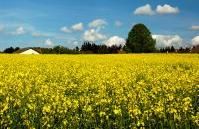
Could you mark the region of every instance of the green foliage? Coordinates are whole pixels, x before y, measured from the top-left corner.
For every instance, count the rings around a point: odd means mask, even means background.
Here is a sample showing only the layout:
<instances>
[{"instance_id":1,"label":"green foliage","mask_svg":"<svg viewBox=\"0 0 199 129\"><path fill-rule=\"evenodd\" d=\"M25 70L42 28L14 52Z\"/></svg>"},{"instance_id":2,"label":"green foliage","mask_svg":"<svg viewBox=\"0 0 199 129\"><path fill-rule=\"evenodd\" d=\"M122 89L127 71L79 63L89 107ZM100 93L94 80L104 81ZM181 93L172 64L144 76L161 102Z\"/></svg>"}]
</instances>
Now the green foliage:
<instances>
[{"instance_id":1,"label":"green foliage","mask_svg":"<svg viewBox=\"0 0 199 129\"><path fill-rule=\"evenodd\" d=\"M143 24L136 24L129 33L128 36L126 46L126 50L128 50L128 52L133 52L137 53L144 52L154 52L155 50L155 46L156 42L152 37L150 30Z\"/></svg>"},{"instance_id":2,"label":"green foliage","mask_svg":"<svg viewBox=\"0 0 199 129\"><path fill-rule=\"evenodd\" d=\"M100 45L96 44L93 42L86 41L82 44L81 49L81 53L88 54L93 54L91 53L100 54L108 54L119 53L122 48L121 44L120 46L115 45L109 46L107 46L102 44Z\"/></svg>"},{"instance_id":3,"label":"green foliage","mask_svg":"<svg viewBox=\"0 0 199 129\"><path fill-rule=\"evenodd\" d=\"M74 49L70 49L66 47L62 46L56 46L53 48L40 48L43 54L79 54L79 48L77 47Z\"/></svg>"},{"instance_id":4,"label":"green foliage","mask_svg":"<svg viewBox=\"0 0 199 129\"><path fill-rule=\"evenodd\" d=\"M14 48L12 47L8 47L10 48L6 48L3 52L4 53L13 53L19 50L21 48L18 47Z\"/></svg>"}]
</instances>

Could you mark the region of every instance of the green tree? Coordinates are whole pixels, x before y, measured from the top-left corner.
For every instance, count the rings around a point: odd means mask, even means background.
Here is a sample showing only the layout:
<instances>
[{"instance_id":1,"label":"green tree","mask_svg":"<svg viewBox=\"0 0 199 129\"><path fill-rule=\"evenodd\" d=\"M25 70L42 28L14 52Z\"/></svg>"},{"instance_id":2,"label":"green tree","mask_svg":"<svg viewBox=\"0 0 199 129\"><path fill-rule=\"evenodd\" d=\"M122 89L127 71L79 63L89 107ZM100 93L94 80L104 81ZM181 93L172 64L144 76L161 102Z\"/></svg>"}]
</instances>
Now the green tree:
<instances>
[{"instance_id":1,"label":"green tree","mask_svg":"<svg viewBox=\"0 0 199 129\"><path fill-rule=\"evenodd\" d=\"M152 37L150 30L143 24L136 24L129 33L128 35L127 42L125 48L128 52L133 52L137 53L144 52L154 52L155 50L155 46L156 42Z\"/></svg>"},{"instance_id":2,"label":"green tree","mask_svg":"<svg viewBox=\"0 0 199 129\"><path fill-rule=\"evenodd\" d=\"M8 47L10 48L7 48L2 52L7 53L12 53L16 50L12 47Z\"/></svg>"}]
</instances>

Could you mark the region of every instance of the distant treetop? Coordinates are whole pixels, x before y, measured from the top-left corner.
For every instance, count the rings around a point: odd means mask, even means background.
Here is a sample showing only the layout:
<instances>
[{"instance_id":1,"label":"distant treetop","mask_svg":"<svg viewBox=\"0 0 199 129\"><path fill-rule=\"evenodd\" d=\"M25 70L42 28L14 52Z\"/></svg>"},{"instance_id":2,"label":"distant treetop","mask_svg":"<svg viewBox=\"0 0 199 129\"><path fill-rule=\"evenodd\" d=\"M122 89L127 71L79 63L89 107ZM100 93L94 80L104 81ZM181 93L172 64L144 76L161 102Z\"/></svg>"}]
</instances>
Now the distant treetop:
<instances>
[{"instance_id":1,"label":"distant treetop","mask_svg":"<svg viewBox=\"0 0 199 129\"><path fill-rule=\"evenodd\" d=\"M131 30L128 35L127 42L125 48L128 52L138 53L143 52L154 52L155 50L155 46L156 42L152 37L150 30L143 24L136 24Z\"/></svg>"}]
</instances>

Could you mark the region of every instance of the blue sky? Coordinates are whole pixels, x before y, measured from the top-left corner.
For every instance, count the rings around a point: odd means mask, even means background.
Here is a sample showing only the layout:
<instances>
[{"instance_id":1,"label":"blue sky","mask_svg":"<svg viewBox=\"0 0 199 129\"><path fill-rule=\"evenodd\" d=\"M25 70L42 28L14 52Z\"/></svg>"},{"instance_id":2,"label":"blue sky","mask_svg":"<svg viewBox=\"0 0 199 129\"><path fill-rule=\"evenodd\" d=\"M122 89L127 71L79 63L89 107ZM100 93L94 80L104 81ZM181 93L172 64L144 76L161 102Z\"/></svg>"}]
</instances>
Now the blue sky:
<instances>
[{"instance_id":1,"label":"blue sky","mask_svg":"<svg viewBox=\"0 0 199 129\"><path fill-rule=\"evenodd\" d=\"M31 46L50 47L57 45L62 45L71 48L81 44L85 40L89 40L108 45L117 44L122 44L127 37L129 31L135 23L144 23L151 31L154 38L156 38L158 47L170 45L179 46L184 46L194 44L199 44L199 7L198 9L199 1L197 0L123 0L0 0L0 50L10 46L14 46L27 47Z\"/></svg>"}]
</instances>

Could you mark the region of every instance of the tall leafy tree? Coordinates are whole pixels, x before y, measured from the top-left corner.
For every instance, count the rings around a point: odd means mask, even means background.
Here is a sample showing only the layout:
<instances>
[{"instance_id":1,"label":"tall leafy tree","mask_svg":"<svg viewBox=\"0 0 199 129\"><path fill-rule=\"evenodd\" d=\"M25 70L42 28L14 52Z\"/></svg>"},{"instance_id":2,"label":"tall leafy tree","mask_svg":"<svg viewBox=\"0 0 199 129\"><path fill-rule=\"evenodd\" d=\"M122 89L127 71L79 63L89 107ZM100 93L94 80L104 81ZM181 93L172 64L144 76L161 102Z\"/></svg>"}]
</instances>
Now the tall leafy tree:
<instances>
[{"instance_id":1,"label":"tall leafy tree","mask_svg":"<svg viewBox=\"0 0 199 129\"><path fill-rule=\"evenodd\" d=\"M126 44L125 49L126 50L129 52L133 52L137 53L144 52L154 52L155 50L155 46L156 42L152 37L150 30L143 24L136 24L129 33L128 36Z\"/></svg>"}]
</instances>

